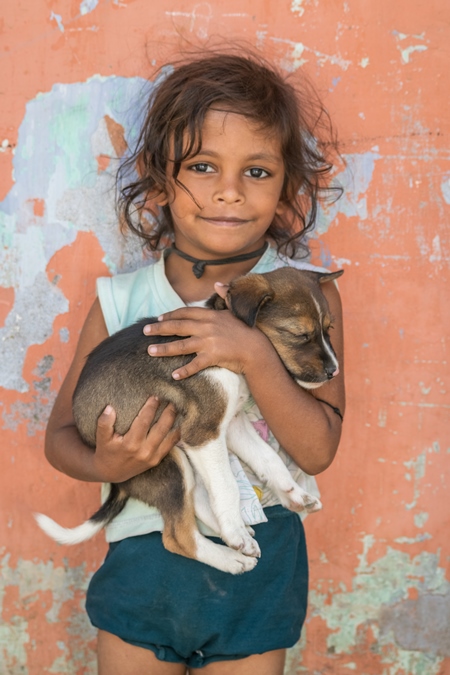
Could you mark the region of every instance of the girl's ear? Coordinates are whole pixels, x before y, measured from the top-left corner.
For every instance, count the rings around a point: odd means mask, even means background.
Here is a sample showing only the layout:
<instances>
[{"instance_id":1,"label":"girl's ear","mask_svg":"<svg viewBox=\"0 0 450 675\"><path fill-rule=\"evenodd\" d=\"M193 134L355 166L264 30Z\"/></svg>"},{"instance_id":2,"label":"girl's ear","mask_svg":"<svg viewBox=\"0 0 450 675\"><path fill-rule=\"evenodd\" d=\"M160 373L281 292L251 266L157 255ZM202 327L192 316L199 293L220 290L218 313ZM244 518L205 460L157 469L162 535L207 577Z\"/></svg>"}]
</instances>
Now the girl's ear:
<instances>
[{"instance_id":1,"label":"girl's ear","mask_svg":"<svg viewBox=\"0 0 450 675\"><path fill-rule=\"evenodd\" d=\"M155 190L151 193L147 194L145 201L144 209L149 211L152 213L157 213L157 207L162 207L168 204L169 200L167 195L164 190L158 191Z\"/></svg>"},{"instance_id":2,"label":"girl's ear","mask_svg":"<svg viewBox=\"0 0 450 675\"><path fill-rule=\"evenodd\" d=\"M288 203L285 201L280 200L276 208L276 214L282 216L285 214L288 209Z\"/></svg>"},{"instance_id":3,"label":"girl's ear","mask_svg":"<svg viewBox=\"0 0 450 675\"><path fill-rule=\"evenodd\" d=\"M150 194L148 194L146 199L145 208L152 212L152 207L156 206L160 207L164 206L168 204L168 197L164 189L162 189L159 191L156 190ZM140 179L142 179L145 173L145 168L142 151L138 156L136 162L136 170Z\"/></svg>"},{"instance_id":4,"label":"girl's ear","mask_svg":"<svg viewBox=\"0 0 450 675\"><path fill-rule=\"evenodd\" d=\"M160 207L168 205L169 199L165 191L162 191L151 201L155 204Z\"/></svg>"}]
</instances>

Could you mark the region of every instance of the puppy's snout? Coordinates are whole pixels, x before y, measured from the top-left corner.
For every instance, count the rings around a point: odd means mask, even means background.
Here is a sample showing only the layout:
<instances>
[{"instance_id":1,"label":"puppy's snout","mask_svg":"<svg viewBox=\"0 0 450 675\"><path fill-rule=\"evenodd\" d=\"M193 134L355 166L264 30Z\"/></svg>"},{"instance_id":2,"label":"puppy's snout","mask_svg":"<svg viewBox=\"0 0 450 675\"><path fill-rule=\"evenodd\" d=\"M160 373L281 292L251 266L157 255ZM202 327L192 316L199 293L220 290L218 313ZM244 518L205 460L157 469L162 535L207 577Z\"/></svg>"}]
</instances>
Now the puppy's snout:
<instances>
[{"instance_id":1,"label":"puppy's snout","mask_svg":"<svg viewBox=\"0 0 450 675\"><path fill-rule=\"evenodd\" d=\"M337 366L333 365L324 369L328 379L331 380L331 379L339 374L339 369Z\"/></svg>"}]
</instances>

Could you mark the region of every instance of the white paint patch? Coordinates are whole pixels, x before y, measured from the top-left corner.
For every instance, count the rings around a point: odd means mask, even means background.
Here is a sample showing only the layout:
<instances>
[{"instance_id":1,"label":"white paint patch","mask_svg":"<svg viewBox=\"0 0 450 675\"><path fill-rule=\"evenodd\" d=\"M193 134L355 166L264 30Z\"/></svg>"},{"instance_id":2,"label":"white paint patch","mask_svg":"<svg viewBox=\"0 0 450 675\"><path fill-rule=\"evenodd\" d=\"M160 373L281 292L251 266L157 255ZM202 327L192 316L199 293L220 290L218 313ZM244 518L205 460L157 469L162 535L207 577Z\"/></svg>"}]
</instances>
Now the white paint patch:
<instances>
[{"instance_id":1,"label":"white paint patch","mask_svg":"<svg viewBox=\"0 0 450 675\"><path fill-rule=\"evenodd\" d=\"M420 512L422 513L415 514L414 517L414 522L416 527L421 528L424 526L427 521L429 517L429 514L425 512Z\"/></svg>"},{"instance_id":2,"label":"white paint patch","mask_svg":"<svg viewBox=\"0 0 450 675\"><path fill-rule=\"evenodd\" d=\"M57 14L52 11L50 16L50 20L55 20L60 31L63 32L65 31L64 26L62 22L62 18L61 15Z\"/></svg>"},{"instance_id":3,"label":"white paint patch","mask_svg":"<svg viewBox=\"0 0 450 675\"><path fill-rule=\"evenodd\" d=\"M387 411L384 409L380 409L378 415L378 425L381 429L386 427L387 419Z\"/></svg>"},{"instance_id":4,"label":"white paint patch","mask_svg":"<svg viewBox=\"0 0 450 675\"><path fill-rule=\"evenodd\" d=\"M339 268L340 268L345 265L346 265L350 266L352 263L352 261L348 259L344 258L333 258L334 262L337 266Z\"/></svg>"},{"instance_id":5,"label":"white paint patch","mask_svg":"<svg viewBox=\"0 0 450 675\"><path fill-rule=\"evenodd\" d=\"M442 261L442 255L440 239L439 235L437 235L433 238L432 243L432 252L430 256L429 257L429 261L433 263L438 263Z\"/></svg>"},{"instance_id":6,"label":"white paint patch","mask_svg":"<svg viewBox=\"0 0 450 675\"><path fill-rule=\"evenodd\" d=\"M297 14L300 16L304 15L305 9L303 5L304 0L292 0L291 8L290 8L292 12Z\"/></svg>"},{"instance_id":7,"label":"white paint patch","mask_svg":"<svg viewBox=\"0 0 450 675\"><path fill-rule=\"evenodd\" d=\"M442 182L441 184L441 188L444 200L447 204L450 204L450 176L446 176Z\"/></svg>"},{"instance_id":8,"label":"white paint patch","mask_svg":"<svg viewBox=\"0 0 450 675\"><path fill-rule=\"evenodd\" d=\"M352 62L343 58L339 55L331 55L323 53L307 46L302 43L297 43L291 40L281 38L271 37L270 39L274 42L287 44L292 46L292 51L290 58L297 53L303 54L303 51L316 55L318 64L322 66L328 63L338 66L344 70L348 69ZM287 60L283 67L289 69Z\"/></svg>"},{"instance_id":9,"label":"white paint patch","mask_svg":"<svg viewBox=\"0 0 450 675\"><path fill-rule=\"evenodd\" d=\"M80 12L82 16L91 12L96 8L98 4L98 0L83 0L80 5Z\"/></svg>"},{"instance_id":10,"label":"white paint patch","mask_svg":"<svg viewBox=\"0 0 450 675\"><path fill-rule=\"evenodd\" d=\"M292 63L294 70L296 70L301 67L307 63L307 59L303 58L302 54L303 55L305 47L302 43L298 43L294 48L292 55Z\"/></svg>"},{"instance_id":11,"label":"white paint patch","mask_svg":"<svg viewBox=\"0 0 450 675\"><path fill-rule=\"evenodd\" d=\"M420 390L423 395L428 395L430 392L432 388L431 386L426 386L424 382L419 382L419 386Z\"/></svg>"},{"instance_id":12,"label":"white paint patch","mask_svg":"<svg viewBox=\"0 0 450 675\"><path fill-rule=\"evenodd\" d=\"M420 52L425 51L429 48L425 45L414 45L408 47L404 49L398 48L401 54L402 63L407 64L410 62L410 55L414 52Z\"/></svg>"},{"instance_id":13,"label":"white paint patch","mask_svg":"<svg viewBox=\"0 0 450 675\"><path fill-rule=\"evenodd\" d=\"M362 58L358 65L365 69L369 64L369 58L367 57L363 57L365 58Z\"/></svg>"},{"instance_id":14,"label":"white paint patch","mask_svg":"<svg viewBox=\"0 0 450 675\"><path fill-rule=\"evenodd\" d=\"M397 47L401 54L401 60L403 64L408 64L410 61L410 57L412 53L425 51L429 48L424 44L419 44L411 45L404 47L398 44ZM418 40L425 41L425 33L421 34L417 34L411 35L405 34L398 31L393 31L394 36L398 42L402 42L408 38Z\"/></svg>"}]
</instances>

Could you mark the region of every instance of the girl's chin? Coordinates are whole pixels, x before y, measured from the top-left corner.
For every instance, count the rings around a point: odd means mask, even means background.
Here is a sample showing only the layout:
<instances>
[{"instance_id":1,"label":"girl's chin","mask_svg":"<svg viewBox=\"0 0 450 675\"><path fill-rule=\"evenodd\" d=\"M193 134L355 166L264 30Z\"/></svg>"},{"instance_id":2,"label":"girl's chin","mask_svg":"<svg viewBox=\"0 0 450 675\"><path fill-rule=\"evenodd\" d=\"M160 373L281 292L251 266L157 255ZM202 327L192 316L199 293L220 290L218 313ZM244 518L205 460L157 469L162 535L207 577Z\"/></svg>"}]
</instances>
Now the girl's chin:
<instances>
[{"instance_id":1,"label":"girl's chin","mask_svg":"<svg viewBox=\"0 0 450 675\"><path fill-rule=\"evenodd\" d=\"M261 238L256 241L246 241L238 240L230 233L226 236L222 236L201 244L175 238L175 245L183 252L200 259L210 259L230 257L252 252L262 247L265 242L265 237Z\"/></svg>"}]
</instances>

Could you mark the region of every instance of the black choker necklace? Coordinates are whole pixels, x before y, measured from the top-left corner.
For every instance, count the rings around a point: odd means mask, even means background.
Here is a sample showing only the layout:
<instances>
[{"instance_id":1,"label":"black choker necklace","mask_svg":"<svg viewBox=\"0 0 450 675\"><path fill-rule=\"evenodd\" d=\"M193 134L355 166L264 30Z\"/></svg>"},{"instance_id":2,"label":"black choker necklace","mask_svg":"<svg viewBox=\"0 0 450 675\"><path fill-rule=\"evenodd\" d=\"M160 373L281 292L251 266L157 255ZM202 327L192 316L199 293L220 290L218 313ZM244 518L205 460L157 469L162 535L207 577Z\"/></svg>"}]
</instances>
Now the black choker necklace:
<instances>
[{"instance_id":1,"label":"black choker necklace","mask_svg":"<svg viewBox=\"0 0 450 675\"><path fill-rule=\"evenodd\" d=\"M189 255L176 248L174 243L168 250L174 252L181 257L186 260L193 263L192 271L196 278L199 278L203 275L206 265L221 265L225 264L245 261L263 255L269 246L269 242L265 242L265 244L259 249L253 252L216 260L202 260Z\"/></svg>"}]
</instances>

